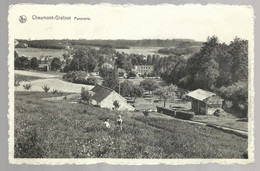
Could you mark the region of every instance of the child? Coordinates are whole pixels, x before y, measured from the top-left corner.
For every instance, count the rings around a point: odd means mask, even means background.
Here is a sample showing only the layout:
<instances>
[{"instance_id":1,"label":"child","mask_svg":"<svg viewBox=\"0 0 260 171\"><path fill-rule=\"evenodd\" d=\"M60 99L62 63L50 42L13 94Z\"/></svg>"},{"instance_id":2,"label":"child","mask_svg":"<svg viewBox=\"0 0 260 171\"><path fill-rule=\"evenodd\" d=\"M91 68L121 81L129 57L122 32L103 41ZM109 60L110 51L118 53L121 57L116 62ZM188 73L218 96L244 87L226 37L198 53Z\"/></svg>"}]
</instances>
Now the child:
<instances>
[{"instance_id":1,"label":"child","mask_svg":"<svg viewBox=\"0 0 260 171\"><path fill-rule=\"evenodd\" d=\"M106 128L109 129L110 129L110 126L109 119L105 119L107 120L104 122Z\"/></svg>"},{"instance_id":2,"label":"child","mask_svg":"<svg viewBox=\"0 0 260 171\"><path fill-rule=\"evenodd\" d=\"M117 124L120 128L121 131L122 129L122 120L121 115L118 115L118 119L116 120Z\"/></svg>"}]
</instances>

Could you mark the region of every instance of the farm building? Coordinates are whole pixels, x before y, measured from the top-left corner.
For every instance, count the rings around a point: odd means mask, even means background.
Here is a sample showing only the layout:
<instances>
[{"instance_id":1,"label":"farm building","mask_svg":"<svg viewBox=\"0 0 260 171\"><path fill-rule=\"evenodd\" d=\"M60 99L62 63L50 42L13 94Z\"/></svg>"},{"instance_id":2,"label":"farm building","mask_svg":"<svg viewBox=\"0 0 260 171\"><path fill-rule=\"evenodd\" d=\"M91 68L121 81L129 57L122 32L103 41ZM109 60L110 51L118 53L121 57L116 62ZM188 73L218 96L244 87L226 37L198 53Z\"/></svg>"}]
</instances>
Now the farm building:
<instances>
[{"instance_id":1,"label":"farm building","mask_svg":"<svg viewBox=\"0 0 260 171\"><path fill-rule=\"evenodd\" d=\"M215 93L207 91L201 89L197 89L197 90L191 92L187 94L188 97L192 99L191 105L191 109L195 112L196 115L202 115L213 114L216 109L218 108L222 108L223 99L215 94Z\"/></svg>"},{"instance_id":2,"label":"farm building","mask_svg":"<svg viewBox=\"0 0 260 171\"><path fill-rule=\"evenodd\" d=\"M118 101L119 105L118 111L119 110L123 110L134 111L135 109L134 107L128 104L126 99L119 94L113 90L111 89L97 84L91 91L92 95L92 104L95 105L96 105L102 108L106 108L113 109L115 108L114 103L116 101Z\"/></svg>"}]
</instances>

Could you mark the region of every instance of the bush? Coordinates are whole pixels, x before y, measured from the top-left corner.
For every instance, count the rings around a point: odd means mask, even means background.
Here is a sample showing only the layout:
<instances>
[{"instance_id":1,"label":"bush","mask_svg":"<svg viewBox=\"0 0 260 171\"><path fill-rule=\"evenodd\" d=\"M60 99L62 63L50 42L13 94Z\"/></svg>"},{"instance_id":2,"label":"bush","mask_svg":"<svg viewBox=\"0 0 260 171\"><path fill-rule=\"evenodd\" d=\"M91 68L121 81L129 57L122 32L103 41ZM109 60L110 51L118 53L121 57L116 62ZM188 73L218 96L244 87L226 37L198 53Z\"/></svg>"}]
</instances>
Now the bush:
<instances>
[{"instance_id":1,"label":"bush","mask_svg":"<svg viewBox=\"0 0 260 171\"><path fill-rule=\"evenodd\" d=\"M189 120L194 117L194 112L186 111L176 111L176 113L175 117L181 119Z\"/></svg>"},{"instance_id":2,"label":"bush","mask_svg":"<svg viewBox=\"0 0 260 171\"><path fill-rule=\"evenodd\" d=\"M97 81L95 77L89 77L88 79L87 77L86 84L91 85L96 85L97 83Z\"/></svg>"},{"instance_id":3,"label":"bush","mask_svg":"<svg viewBox=\"0 0 260 171\"><path fill-rule=\"evenodd\" d=\"M149 115L149 111L145 110L144 109L143 113L145 117L148 117Z\"/></svg>"},{"instance_id":4,"label":"bush","mask_svg":"<svg viewBox=\"0 0 260 171\"><path fill-rule=\"evenodd\" d=\"M81 93L81 100L85 102L87 102L88 105L91 99L91 95L90 92L83 87L82 86Z\"/></svg>"},{"instance_id":5,"label":"bush","mask_svg":"<svg viewBox=\"0 0 260 171\"><path fill-rule=\"evenodd\" d=\"M84 71L73 71L69 72L67 74L63 75L62 79L66 81L68 81L74 83L80 84L91 85L95 85L97 82L96 78L92 76L86 79L87 75L88 74Z\"/></svg>"},{"instance_id":6,"label":"bush","mask_svg":"<svg viewBox=\"0 0 260 171\"><path fill-rule=\"evenodd\" d=\"M52 93L54 94L58 93L58 90L57 89L53 89Z\"/></svg>"},{"instance_id":7,"label":"bush","mask_svg":"<svg viewBox=\"0 0 260 171\"><path fill-rule=\"evenodd\" d=\"M45 84L42 88L46 94L49 90L51 90L49 89L51 88L46 85Z\"/></svg>"},{"instance_id":8,"label":"bush","mask_svg":"<svg viewBox=\"0 0 260 171\"><path fill-rule=\"evenodd\" d=\"M25 88L23 89L27 90L31 89L32 85L33 84L26 84L22 86Z\"/></svg>"},{"instance_id":9,"label":"bush","mask_svg":"<svg viewBox=\"0 0 260 171\"><path fill-rule=\"evenodd\" d=\"M15 81L14 84L15 87L19 87L20 85L20 81Z\"/></svg>"}]
</instances>

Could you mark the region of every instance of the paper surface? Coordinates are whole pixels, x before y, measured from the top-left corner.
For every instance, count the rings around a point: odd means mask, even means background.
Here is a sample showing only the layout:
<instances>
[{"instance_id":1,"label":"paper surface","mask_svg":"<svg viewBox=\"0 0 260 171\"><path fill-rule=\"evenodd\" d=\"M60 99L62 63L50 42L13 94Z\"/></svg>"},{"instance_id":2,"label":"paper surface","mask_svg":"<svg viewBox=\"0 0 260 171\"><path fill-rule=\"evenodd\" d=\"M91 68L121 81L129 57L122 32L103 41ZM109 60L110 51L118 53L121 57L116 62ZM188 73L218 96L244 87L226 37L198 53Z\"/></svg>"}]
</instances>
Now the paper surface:
<instances>
[{"instance_id":1,"label":"paper surface","mask_svg":"<svg viewBox=\"0 0 260 171\"><path fill-rule=\"evenodd\" d=\"M213 5L204 5L191 4L179 6L165 4L152 6L148 5L141 6L135 5L113 5L109 4L91 5L86 5L82 4L74 5L65 4L55 5L20 4L9 7L9 55L8 59L9 71L9 124L10 128L9 133L9 162L13 164L51 164L55 165L68 164L94 164L99 163L136 165L149 164L147 165L162 164L178 165L191 164L204 164L208 163L229 164L246 164L254 162L254 88L253 84L254 70L254 56L253 52L254 44L254 18L253 9L249 6ZM14 57L14 50L18 51L18 55L31 57L39 55L36 51L29 54L20 49L15 48L16 40L50 40L113 40L123 39L128 40L157 39L191 39L200 42L205 42L209 36L214 36L218 37L219 41L228 44L236 37L243 39L248 41L248 114L248 159L226 158L187 158L183 157L177 158L135 158L127 159L126 157L118 158L62 158L15 158L15 110L17 112L15 100L15 92L25 91L22 86L17 88L14 86L15 80ZM61 82L56 82L64 92L80 92L81 86L75 87L74 85L70 88L66 89L67 84L63 86ZM39 92L44 83L38 89L33 85L32 90ZM41 52L43 57L49 52ZM23 71L17 71L22 75ZM52 80L48 74L48 79ZM149 53L153 54L150 49ZM38 73L37 77L41 77Z\"/></svg>"}]
</instances>

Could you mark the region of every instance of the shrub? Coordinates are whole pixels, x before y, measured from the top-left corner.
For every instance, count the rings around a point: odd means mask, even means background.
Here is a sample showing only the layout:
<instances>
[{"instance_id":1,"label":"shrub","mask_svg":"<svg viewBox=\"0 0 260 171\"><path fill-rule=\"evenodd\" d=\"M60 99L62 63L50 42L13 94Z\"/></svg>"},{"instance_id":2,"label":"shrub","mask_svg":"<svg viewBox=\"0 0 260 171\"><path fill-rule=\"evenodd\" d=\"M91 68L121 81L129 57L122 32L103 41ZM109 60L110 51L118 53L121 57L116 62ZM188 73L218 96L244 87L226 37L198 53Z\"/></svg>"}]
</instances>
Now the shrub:
<instances>
[{"instance_id":1,"label":"shrub","mask_svg":"<svg viewBox=\"0 0 260 171\"><path fill-rule=\"evenodd\" d=\"M58 91L58 93L61 97L63 95L63 91L59 90L61 91Z\"/></svg>"},{"instance_id":2,"label":"shrub","mask_svg":"<svg viewBox=\"0 0 260 171\"><path fill-rule=\"evenodd\" d=\"M119 102L116 100L113 102L113 104L116 110L117 109L121 106L120 105Z\"/></svg>"},{"instance_id":3,"label":"shrub","mask_svg":"<svg viewBox=\"0 0 260 171\"><path fill-rule=\"evenodd\" d=\"M33 84L26 84L22 86L25 88L23 89L27 90L31 89L32 85Z\"/></svg>"},{"instance_id":4,"label":"shrub","mask_svg":"<svg viewBox=\"0 0 260 171\"><path fill-rule=\"evenodd\" d=\"M148 117L149 113L149 111L145 110L144 109L143 113L145 117Z\"/></svg>"},{"instance_id":5,"label":"shrub","mask_svg":"<svg viewBox=\"0 0 260 171\"><path fill-rule=\"evenodd\" d=\"M52 93L54 94L58 93L58 90L57 89L53 89Z\"/></svg>"},{"instance_id":6,"label":"shrub","mask_svg":"<svg viewBox=\"0 0 260 171\"><path fill-rule=\"evenodd\" d=\"M51 88L46 85L45 84L42 88L46 94L49 90L51 90L49 89Z\"/></svg>"},{"instance_id":7,"label":"shrub","mask_svg":"<svg viewBox=\"0 0 260 171\"><path fill-rule=\"evenodd\" d=\"M14 84L15 87L19 87L20 85L20 81L15 81Z\"/></svg>"},{"instance_id":8,"label":"shrub","mask_svg":"<svg viewBox=\"0 0 260 171\"><path fill-rule=\"evenodd\" d=\"M64 75L63 75L62 79L73 83L83 84L90 85L95 85L97 82L96 78L92 76L90 76L90 77L86 79L87 75L88 74L84 71L72 71L68 73Z\"/></svg>"},{"instance_id":9,"label":"shrub","mask_svg":"<svg viewBox=\"0 0 260 171\"><path fill-rule=\"evenodd\" d=\"M90 92L83 87L82 86L81 93L81 100L84 100L82 101L87 102L88 105L91 99L91 95Z\"/></svg>"},{"instance_id":10,"label":"shrub","mask_svg":"<svg viewBox=\"0 0 260 171\"><path fill-rule=\"evenodd\" d=\"M96 85L97 83L97 82L96 78L91 76L92 77L87 78L86 83L86 84L91 85Z\"/></svg>"},{"instance_id":11,"label":"shrub","mask_svg":"<svg viewBox=\"0 0 260 171\"><path fill-rule=\"evenodd\" d=\"M189 120L194 117L194 112L186 111L177 111L175 117L178 118L182 119Z\"/></svg>"}]
</instances>

